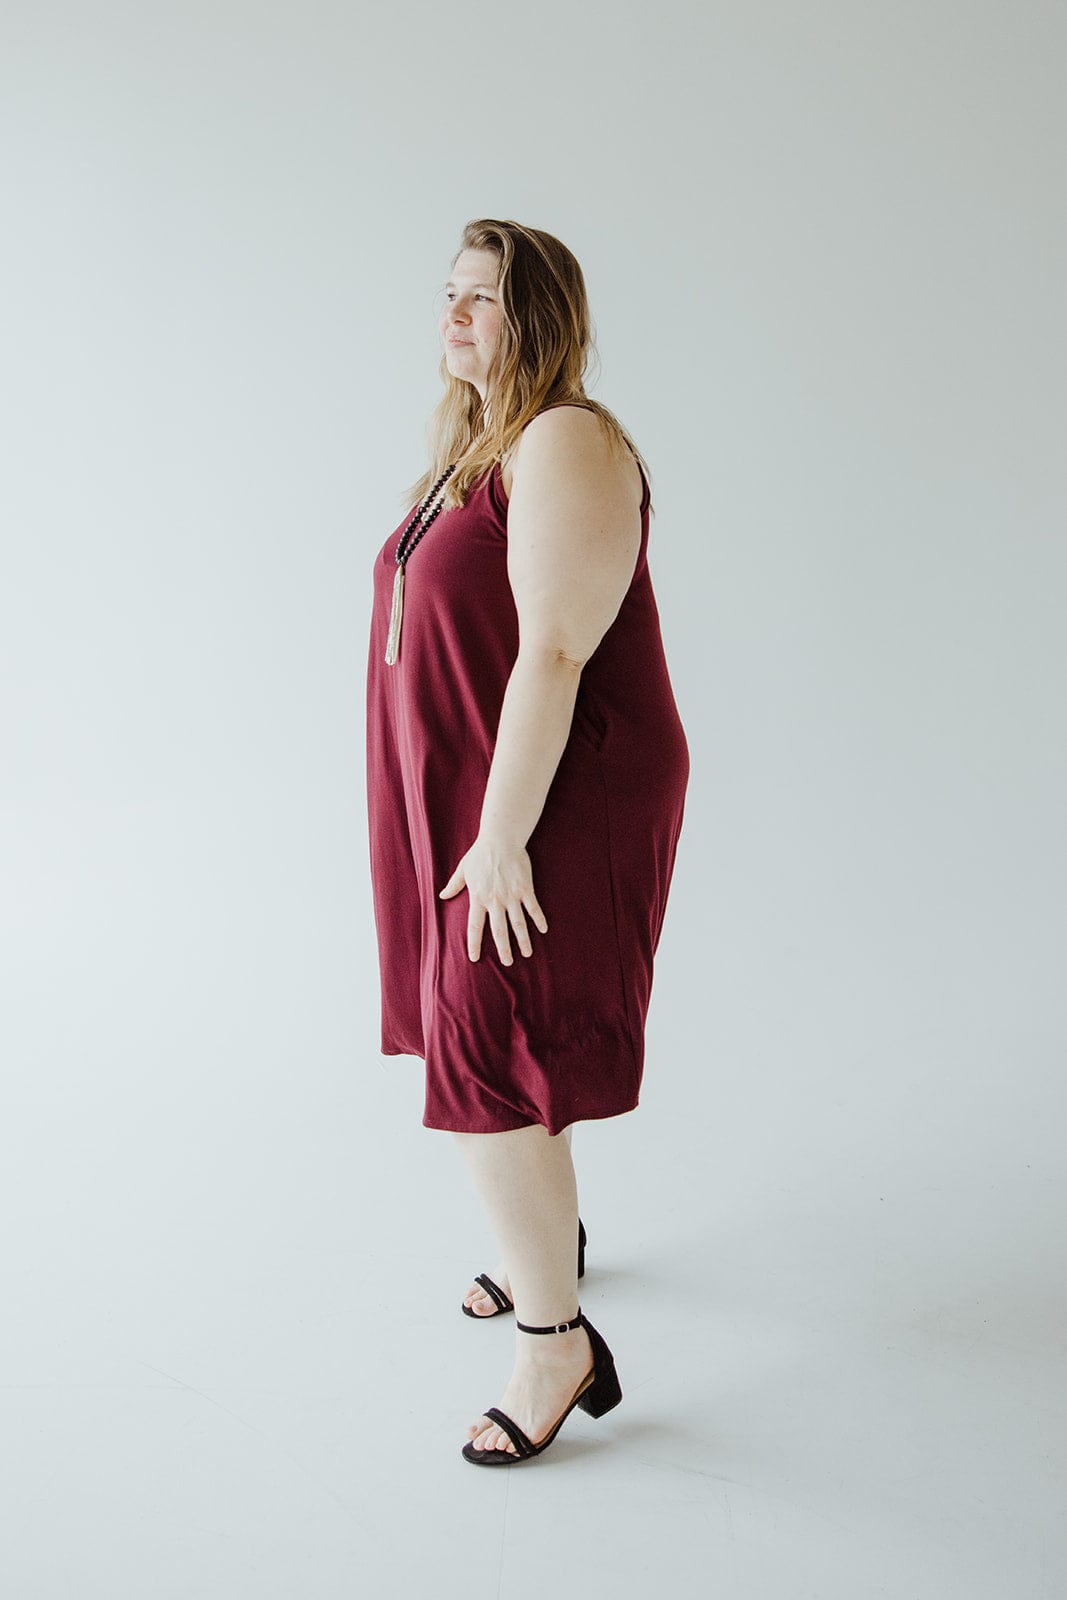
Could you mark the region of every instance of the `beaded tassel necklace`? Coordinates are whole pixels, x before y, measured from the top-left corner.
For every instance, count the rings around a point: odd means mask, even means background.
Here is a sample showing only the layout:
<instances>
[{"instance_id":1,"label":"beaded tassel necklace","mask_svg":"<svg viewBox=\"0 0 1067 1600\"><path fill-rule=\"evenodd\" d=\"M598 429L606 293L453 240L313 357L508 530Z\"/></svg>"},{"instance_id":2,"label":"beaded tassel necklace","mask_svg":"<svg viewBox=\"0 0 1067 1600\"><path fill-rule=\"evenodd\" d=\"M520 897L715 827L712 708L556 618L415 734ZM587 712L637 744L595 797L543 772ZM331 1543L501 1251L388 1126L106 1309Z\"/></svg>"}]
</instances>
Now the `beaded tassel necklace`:
<instances>
[{"instance_id":1,"label":"beaded tassel necklace","mask_svg":"<svg viewBox=\"0 0 1067 1600\"><path fill-rule=\"evenodd\" d=\"M452 464L444 472L415 511L399 540L396 555L397 570L395 575L385 657L386 664L393 665L398 658L403 605L405 563L434 520L444 507L443 497L429 510L431 503L455 469L457 464Z\"/></svg>"}]
</instances>

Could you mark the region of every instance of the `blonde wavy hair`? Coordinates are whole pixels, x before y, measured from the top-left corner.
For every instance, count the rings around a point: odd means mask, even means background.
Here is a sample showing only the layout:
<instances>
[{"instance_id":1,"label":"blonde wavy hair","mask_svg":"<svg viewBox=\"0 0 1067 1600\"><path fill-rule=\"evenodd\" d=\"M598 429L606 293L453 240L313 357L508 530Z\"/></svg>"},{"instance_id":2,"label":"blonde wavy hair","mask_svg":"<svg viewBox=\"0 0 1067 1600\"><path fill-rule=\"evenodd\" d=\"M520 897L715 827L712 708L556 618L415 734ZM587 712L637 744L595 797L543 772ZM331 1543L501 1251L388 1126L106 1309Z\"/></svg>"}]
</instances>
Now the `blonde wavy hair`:
<instances>
[{"instance_id":1,"label":"blonde wavy hair","mask_svg":"<svg viewBox=\"0 0 1067 1600\"><path fill-rule=\"evenodd\" d=\"M488 422L478 388L450 372L443 351L439 371L445 390L429 421L427 431L429 467L403 494L405 509L420 502L451 462L458 463L443 492L444 506L464 505L471 487L484 472L508 454L531 419L548 406L564 402L581 403L595 413L609 436L632 451L651 483L649 467L626 429L608 408L585 393L584 380L589 357L597 354L583 273L573 253L555 236L511 220L480 219L466 223L452 267L464 249L492 250L499 259L498 296L502 314L499 343L487 380Z\"/></svg>"}]
</instances>

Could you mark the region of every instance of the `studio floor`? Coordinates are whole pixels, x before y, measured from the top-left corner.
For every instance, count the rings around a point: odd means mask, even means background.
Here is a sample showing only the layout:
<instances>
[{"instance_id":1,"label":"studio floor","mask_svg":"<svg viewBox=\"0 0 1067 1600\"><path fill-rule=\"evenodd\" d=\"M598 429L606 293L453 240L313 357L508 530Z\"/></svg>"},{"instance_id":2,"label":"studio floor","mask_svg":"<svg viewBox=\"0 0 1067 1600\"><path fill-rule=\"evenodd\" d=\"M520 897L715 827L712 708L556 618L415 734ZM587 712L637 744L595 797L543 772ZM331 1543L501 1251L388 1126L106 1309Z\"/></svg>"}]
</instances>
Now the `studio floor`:
<instances>
[{"instance_id":1,"label":"studio floor","mask_svg":"<svg viewBox=\"0 0 1067 1600\"><path fill-rule=\"evenodd\" d=\"M790 1101L759 1107L742 1086L684 1123L654 1090L634 1114L575 1128L574 1153L589 1241L581 1304L614 1348L624 1401L597 1422L575 1410L545 1455L509 1469L472 1469L459 1456L467 1422L500 1397L511 1364L513 1318L477 1325L458 1309L471 1275L495 1265L495 1249L450 1136L422 1128L417 1064L370 1064L378 1111L374 1127L354 1117L350 1100L311 1105L282 1132L266 1112L180 1119L132 1151L53 1113L53 1149L67 1179L62 1191L22 1173L20 1221L3 1322L3 1592L13 1600L322 1600L370 1594L534 1600L563 1590L609 1596L694 1592L730 1600L1050 1600L1066 1592L1064 1319L1048 1222L1064 1215L1063 1170L1009 1139L997 1160L946 1139L953 1073L926 1095L927 1129L894 1139L906 1094L869 1128L792 1141Z\"/></svg>"}]
</instances>

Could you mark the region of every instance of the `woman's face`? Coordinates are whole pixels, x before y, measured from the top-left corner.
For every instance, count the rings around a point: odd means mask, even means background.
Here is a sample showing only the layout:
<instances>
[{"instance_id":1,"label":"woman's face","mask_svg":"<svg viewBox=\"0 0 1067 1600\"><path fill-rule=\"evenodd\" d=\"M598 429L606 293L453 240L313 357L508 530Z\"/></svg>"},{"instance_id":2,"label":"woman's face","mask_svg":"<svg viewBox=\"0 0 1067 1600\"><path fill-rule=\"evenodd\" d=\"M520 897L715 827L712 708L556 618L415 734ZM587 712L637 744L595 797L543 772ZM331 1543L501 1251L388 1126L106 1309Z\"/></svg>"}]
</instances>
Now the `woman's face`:
<instances>
[{"instance_id":1,"label":"woman's face","mask_svg":"<svg viewBox=\"0 0 1067 1600\"><path fill-rule=\"evenodd\" d=\"M439 326L448 370L454 377L465 379L477 388L484 403L486 396L488 371L497 348L502 317L497 289L500 258L491 250L465 249L457 258L445 291L445 302L439 318Z\"/></svg>"}]
</instances>

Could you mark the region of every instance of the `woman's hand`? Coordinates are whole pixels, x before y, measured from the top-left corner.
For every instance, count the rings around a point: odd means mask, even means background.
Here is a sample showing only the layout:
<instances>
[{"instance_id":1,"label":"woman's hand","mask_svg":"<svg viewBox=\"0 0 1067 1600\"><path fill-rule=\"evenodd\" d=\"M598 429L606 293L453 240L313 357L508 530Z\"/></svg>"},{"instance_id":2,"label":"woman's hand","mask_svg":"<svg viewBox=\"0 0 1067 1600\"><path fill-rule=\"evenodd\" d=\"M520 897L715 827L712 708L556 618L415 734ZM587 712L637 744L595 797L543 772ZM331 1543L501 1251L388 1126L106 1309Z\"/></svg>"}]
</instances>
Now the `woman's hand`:
<instances>
[{"instance_id":1,"label":"woman's hand","mask_svg":"<svg viewBox=\"0 0 1067 1600\"><path fill-rule=\"evenodd\" d=\"M486 915L503 965L513 964L509 933L509 921L520 950L525 957L532 956L532 946L524 912L528 912L541 933L547 932L547 921L534 893L530 858L525 848L495 843L479 836L461 860L438 898L452 898L466 886L469 897L467 943L469 959L476 962L480 956Z\"/></svg>"}]
</instances>

